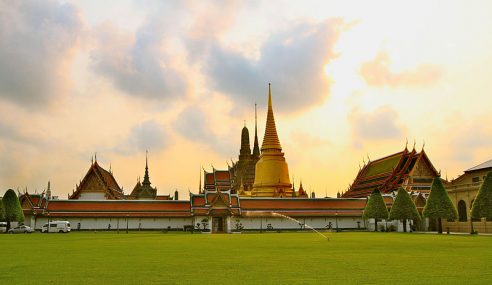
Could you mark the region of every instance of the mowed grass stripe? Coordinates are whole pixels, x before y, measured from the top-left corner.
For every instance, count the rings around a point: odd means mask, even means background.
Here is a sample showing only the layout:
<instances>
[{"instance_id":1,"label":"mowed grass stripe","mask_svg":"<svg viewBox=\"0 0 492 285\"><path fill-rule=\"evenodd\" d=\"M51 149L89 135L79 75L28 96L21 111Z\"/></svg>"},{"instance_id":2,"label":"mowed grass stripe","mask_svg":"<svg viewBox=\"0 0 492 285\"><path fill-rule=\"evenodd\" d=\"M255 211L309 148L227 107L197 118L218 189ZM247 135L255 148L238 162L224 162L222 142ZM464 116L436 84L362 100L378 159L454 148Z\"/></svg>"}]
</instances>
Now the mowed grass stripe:
<instances>
[{"instance_id":1,"label":"mowed grass stripe","mask_svg":"<svg viewBox=\"0 0 492 285\"><path fill-rule=\"evenodd\" d=\"M74 232L67 234L0 235L0 284L186 284L190 283L213 284L249 284L253 283L268 284L379 284L385 282L408 284L484 284L492 282L490 273L492 268L492 237L483 236L386 233L327 233L330 242L313 233L223 234L216 235L150 232L142 233Z\"/></svg>"}]
</instances>

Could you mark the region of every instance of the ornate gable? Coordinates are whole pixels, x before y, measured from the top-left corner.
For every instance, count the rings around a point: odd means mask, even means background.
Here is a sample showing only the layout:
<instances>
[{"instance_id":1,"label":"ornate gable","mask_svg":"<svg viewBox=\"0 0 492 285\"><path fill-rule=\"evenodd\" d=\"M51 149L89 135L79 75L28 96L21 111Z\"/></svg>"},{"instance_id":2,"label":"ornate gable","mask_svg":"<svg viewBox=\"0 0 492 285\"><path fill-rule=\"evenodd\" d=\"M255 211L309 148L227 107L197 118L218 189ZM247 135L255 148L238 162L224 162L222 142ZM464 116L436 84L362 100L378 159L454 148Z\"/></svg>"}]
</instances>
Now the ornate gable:
<instances>
[{"instance_id":1,"label":"ornate gable","mask_svg":"<svg viewBox=\"0 0 492 285\"><path fill-rule=\"evenodd\" d=\"M425 153L424 154L423 150L418 160L415 165L414 169L412 170L410 175L412 176L425 177L434 177L438 176L438 172L435 169Z\"/></svg>"},{"instance_id":2,"label":"ornate gable","mask_svg":"<svg viewBox=\"0 0 492 285\"><path fill-rule=\"evenodd\" d=\"M79 185L77 185L76 190L69 197L69 199L115 199L124 199L124 195L123 192L114 178L111 172L107 171L97 164L96 160L91 166Z\"/></svg>"},{"instance_id":3,"label":"ornate gable","mask_svg":"<svg viewBox=\"0 0 492 285\"><path fill-rule=\"evenodd\" d=\"M84 179L85 183L80 185L82 186L83 191L88 192L105 192L104 190L105 186L102 182L100 178L96 175L94 171L91 171L87 179Z\"/></svg>"}]
</instances>

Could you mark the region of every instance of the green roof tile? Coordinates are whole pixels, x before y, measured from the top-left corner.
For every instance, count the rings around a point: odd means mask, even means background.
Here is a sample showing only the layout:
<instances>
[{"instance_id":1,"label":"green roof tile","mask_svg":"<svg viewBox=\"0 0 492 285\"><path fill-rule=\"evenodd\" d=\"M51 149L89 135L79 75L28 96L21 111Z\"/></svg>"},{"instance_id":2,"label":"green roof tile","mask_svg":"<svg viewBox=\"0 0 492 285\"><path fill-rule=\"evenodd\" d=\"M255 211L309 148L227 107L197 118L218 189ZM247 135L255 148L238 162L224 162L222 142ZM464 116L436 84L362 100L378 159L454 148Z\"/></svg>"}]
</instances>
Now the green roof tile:
<instances>
[{"instance_id":1,"label":"green roof tile","mask_svg":"<svg viewBox=\"0 0 492 285\"><path fill-rule=\"evenodd\" d=\"M379 161L375 161L370 163L366 172L363 177L368 177L388 172L392 171L398 164L401 158L401 154L398 155L389 157Z\"/></svg>"}]
</instances>

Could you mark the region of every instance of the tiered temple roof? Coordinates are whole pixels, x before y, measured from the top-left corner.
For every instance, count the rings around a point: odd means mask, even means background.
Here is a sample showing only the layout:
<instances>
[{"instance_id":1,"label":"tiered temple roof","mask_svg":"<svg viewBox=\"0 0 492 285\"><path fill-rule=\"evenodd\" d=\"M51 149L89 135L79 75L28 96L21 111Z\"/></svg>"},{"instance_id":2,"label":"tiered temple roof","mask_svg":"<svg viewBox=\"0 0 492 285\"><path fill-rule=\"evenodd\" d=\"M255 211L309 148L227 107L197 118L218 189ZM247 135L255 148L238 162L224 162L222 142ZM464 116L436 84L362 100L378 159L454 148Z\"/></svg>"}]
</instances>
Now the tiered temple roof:
<instances>
[{"instance_id":1,"label":"tiered temple roof","mask_svg":"<svg viewBox=\"0 0 492 285\"><path fill-rule=\"evenodd\" d=\"M102 168L98 163L96 159L91 165L88 171L82 180L79 185L77 185L75 190L70 196L69 194L69 199L80 199L84 193L99 193L104 195L105 199L114 200L125 199L125 197L122 190L116 181L112 173Z\"/></svg>"},{"instance_id":2,"label":"tiered temple roof","mask_svg":"<svg viewBox=\"0 0 492 285\"><path fill-rule=\"evenodd\" d=\"M375 189L379 189L381 193L389 193L396 190L400 187L404 187L408 191L415 191L425 193L429 193L431 184L433 178L440 176L440 173L435 169L424 150L418 152L414 149L410 152L406 147L403 151L369 162L360 169L353 183L349 188L350 189L341 196L345 198L362 197L368 197Z\"/></svg>"},{"instance_id":3,"label":"tiered temple roof","mask_svg":"<svg viewBox=\"0 0 492 285\"><path fill-rule=\"evenodd\" d=\"M210 190L212 191L205 190L204 193L198 194L190 194L191 215L197 216L210 215L227 215L240 216L240 207L239 196L236 194L232 194L231 191L220 191Z\"/></svg>"},{"instance_id":4,"label":"tiered temple roof","mask_svg":"<svg viewBox=\"0 0 492 285\"><path fill-rule=\"evenodd\" d=\"M22 208L26 214L30 215L35 214L42 214L44 210L47 206L49 201L48 197L44 193L40 194L30 194L26 192L18 197Z\"/></svg>"},{"instance_id":5,"label":"tiered temple roof","mask_svg":"<svg viewBox=\"0 0 492 285\"><path fill-rule=\"evenodd\" d=\"M204 185L203 189L210 191L227 191L231 190L232 186L233 169L229 167L229 170L218 170L214 168L212 172L208 172L204 170ZM199 190L202 191L202 189Z\"/></svg>"}]
</instances>

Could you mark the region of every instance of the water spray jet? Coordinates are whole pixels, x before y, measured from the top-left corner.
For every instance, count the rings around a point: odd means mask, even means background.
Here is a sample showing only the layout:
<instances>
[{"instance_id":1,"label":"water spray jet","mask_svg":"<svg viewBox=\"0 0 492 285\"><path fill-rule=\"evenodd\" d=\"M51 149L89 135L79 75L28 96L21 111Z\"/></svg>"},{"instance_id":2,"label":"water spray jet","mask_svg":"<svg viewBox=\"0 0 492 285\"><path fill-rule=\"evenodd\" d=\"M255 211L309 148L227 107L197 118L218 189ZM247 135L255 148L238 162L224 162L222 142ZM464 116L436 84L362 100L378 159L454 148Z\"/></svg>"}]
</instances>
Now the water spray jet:
<instances>
[{"instance_id":1,"label":"water spray jet","mask_svg":"<svg viewBox=\"0 0 492 285\"><path fill-rule=\"evenodd\" d=\"M322 233L305 223L301 223L300 221L293 218L289 216L275 212L271 211L261 211L257 212L243 211L244 216L250 216L248 217L255 216L263 216L267 214L271 216L281 217L289 220L293 222L308 228L318 234L324 238L328 241L331 240L326 236Z\"/></svg>"}]
</instances>

